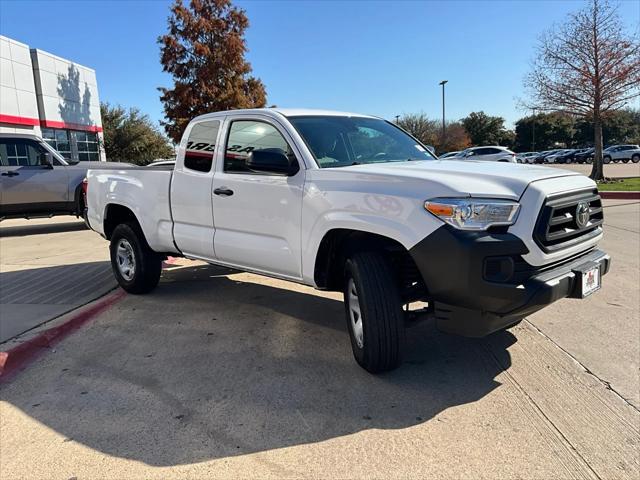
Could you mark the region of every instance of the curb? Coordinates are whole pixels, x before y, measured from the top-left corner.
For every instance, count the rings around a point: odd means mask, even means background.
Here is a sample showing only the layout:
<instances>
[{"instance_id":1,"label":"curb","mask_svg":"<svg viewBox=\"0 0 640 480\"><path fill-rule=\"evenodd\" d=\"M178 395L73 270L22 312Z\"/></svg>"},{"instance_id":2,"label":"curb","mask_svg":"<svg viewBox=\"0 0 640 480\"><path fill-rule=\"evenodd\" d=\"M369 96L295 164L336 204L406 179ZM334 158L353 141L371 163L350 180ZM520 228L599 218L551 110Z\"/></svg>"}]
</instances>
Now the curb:
<instances>
[{"instance_id":1,"label":"curb","mask_svg":"<svg viewBox=\"0 0 640 480\"><path fill-rule=\"evenodd\" d=\"M599 193L602 199L621 199L636 200L640 200L640 191L600 191Z\"/></svg>"},{"instance_id":2,"label":"curb","mask_svg":"<svg viewBox=\"0 0 640 480\"><path fill-rule=\"evenodd\" d=\"M0 352L0 382L4 381L12 374L26 367L30 362L84 324L112 306L127 294L122 290L118 289L102 298L77 309L75 312L71 312L60 324L37 333L21 342L18 338L15 346ZM29 336L27 331L23 336Z\"/></svg>"}]
</instances>

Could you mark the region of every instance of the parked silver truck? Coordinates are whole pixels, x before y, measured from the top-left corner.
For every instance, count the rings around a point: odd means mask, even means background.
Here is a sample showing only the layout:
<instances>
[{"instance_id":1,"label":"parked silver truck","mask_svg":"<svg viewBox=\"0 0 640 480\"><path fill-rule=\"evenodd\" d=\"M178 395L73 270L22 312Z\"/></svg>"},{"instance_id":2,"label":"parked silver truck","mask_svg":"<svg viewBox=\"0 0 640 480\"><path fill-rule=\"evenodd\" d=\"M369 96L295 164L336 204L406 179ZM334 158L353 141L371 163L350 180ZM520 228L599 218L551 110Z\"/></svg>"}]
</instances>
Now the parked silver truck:
<instances>
[{"instance_id":1,"label":"parked silver truck","mask_svg":"<svg viewBox=\"0 0 640 480\"><path fill-rule=\"evenodd\" d=\"M38 136L30 134L0 133L0 219L11 218L28 218L58 215L74 215L82 218L84 211L84 197L82 193L82 183L89 168L93 169L123 167L123 164L110 162L89 162L71 163Z\"/></svg>"}]
</instances>

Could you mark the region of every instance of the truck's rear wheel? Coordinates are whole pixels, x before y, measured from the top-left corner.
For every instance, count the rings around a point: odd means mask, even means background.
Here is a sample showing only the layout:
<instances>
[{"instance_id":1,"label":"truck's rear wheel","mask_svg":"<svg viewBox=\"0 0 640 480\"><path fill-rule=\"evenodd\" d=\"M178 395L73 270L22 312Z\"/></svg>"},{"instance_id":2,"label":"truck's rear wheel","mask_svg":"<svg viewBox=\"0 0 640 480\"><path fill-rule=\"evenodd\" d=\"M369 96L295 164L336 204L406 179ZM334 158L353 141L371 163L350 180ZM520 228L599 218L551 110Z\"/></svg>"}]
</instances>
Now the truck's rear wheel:
<instances>
[{"instance_id":1,"label":"truck's rear wheel","mask_svg":"<svg viewBox=\"0 0 640 480\"><path fill-rule=\"evenodd\" d=\"M345 267L345 280L344 299L347 323L354 356L359 365L371 373L379 373L394 369L401 364L405 337L404 316L401 299L392 269L383 255L377 252L362 252L352 255L347 261Z\"/></svg>"},{"instance_id":2,"label":"truck's rear wheel","mask_svg":"<svg viewBox=\"0 0 640 480\"><path fill-rule=\"evenodd\" d=\"M114 230L111 237L110 252L112 268L119 285L127 292L137 294L148 293L156 287L159 281L162 265L162 257L151 250L148 246L139 227L134 224L120 224Z\"/></svg>"}]
</instances>

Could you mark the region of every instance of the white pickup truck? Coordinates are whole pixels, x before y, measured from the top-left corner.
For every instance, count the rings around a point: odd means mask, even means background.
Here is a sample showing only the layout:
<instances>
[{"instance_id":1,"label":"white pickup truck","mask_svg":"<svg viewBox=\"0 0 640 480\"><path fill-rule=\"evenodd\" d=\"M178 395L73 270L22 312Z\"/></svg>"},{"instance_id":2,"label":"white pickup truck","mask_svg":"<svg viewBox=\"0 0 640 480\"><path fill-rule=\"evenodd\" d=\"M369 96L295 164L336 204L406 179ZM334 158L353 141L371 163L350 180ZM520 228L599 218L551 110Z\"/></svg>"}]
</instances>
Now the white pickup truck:
<instances>
[{"instance_id":1,"label":"white pickup truck","mask_svg":"<svg viewBox=\"0 0 640 480\"><path fill-rule=\"evenodd\" d=\"M417 315L411 311L417 304L434 316L441 330L469 336L482 336L516 324L524 317L563 297L582 298L598 290L611 262L609 256L595 246L602 237L603 210L596 186L588 177L564 170L518 164L465 161L439 161L416 139L387 121L372 116L313 110L257 109L212 113L195 118L187 127L178 150L175 167L88 171L87 193L88 221L93 229L109 240L114 274L122 288L131 293L147 293L157 285L164 256L181 256L344 293L347 324L356 361L370 373L393 369L401 362L406 323Z\"/></svg>"}]
</instances>

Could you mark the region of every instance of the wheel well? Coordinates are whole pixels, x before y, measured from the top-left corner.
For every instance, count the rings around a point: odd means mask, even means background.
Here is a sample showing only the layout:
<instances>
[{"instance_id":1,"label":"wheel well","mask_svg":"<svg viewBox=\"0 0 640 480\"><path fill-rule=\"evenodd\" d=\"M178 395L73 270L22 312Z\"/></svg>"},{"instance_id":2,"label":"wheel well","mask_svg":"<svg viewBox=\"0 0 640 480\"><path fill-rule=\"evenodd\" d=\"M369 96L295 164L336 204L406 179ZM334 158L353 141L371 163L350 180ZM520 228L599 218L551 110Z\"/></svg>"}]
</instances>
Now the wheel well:
<instances>
[{"instance_id":1,"label":"wheel well","mask_svg":"<svg viewBox=\"0 0 640 480\"><path fill-rule=\"evenodd\" d=\"M417 300L410 291L419 292L418 296L424 296L426 292L421 275L413 259L407 249L396 240L380 235L362 231L346 229L334 229L326 233L320 244L316 258L314 272L314 279L317 286L322 289L333 291L342 291L344 281L344 263L351 254L358 251L382 251L386 253L393 269L403 298L411 297L411 301Z\"/></svg>"},{"instance_id":2,"label":"wheel well","mask_svg":"<svg viewBox=\"0 0 640 480\"><path fill-rule=\"evenodd\" d=\"M82 188L82 183L76 187L74 194L74 199L76 211L76 216L82 217L84 214L84 198Z\"/></svg>"},{"instance_id":3,"label":"wheel well","mask_svg":"<svg viewBox=\"0 0 640 480\"><path fill-rule=\"evenodd\" d=\"M110 239L115 228L120 224L133 222L139 226L139 223L134 213L127 207L116 204L108 204L105 210L104 223L104 233L106 238Z\"/></svg>"}]
</instances>

